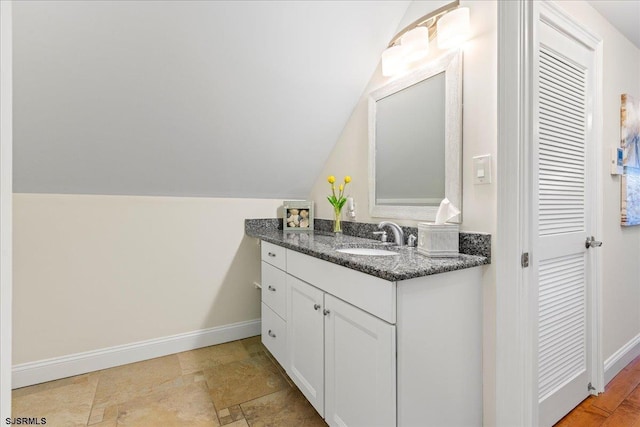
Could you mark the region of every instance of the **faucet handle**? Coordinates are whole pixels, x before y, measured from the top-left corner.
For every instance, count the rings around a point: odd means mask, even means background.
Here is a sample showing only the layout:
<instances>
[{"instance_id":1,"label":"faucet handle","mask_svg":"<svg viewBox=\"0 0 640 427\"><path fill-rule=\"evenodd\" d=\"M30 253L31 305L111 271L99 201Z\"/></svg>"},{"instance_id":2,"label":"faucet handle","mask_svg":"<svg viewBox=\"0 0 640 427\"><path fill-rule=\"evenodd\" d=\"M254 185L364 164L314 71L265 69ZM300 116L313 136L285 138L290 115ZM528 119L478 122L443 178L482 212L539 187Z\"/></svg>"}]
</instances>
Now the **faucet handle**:
<instances>
[{"instance_id":1,"label":"faucet handle","mask_svg":"<svg viewBox=\"0 0 640 427\"><path fill-rule=\"evenodd\" d=\"M387 235L386 231L374 231L373 234L377 236L378 235L382 236L381 237L381 242L387 242Z\"/></svg>"}]
</instances>

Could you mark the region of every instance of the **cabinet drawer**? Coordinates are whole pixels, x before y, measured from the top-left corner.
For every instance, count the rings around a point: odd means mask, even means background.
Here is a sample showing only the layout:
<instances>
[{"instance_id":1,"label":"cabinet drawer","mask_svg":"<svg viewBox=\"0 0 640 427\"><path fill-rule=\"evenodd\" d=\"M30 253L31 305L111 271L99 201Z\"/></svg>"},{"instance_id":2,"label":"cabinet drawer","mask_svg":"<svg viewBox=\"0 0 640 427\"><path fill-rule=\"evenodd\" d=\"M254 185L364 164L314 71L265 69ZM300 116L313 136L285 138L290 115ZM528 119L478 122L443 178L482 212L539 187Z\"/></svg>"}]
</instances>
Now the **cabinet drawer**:
<instances>
[{"instance_id":1,"label":"cabinet drawer","mask_svg":"<svg viewBox=\"0 0 640 427\"><path fill-rule=\"evenodd\" d=\"M263 303L262 306L262 315L261 336L262 342L280 364L286 368L286 322L281 318L272 310L268 306Z\"/></svg>"},{"instance_id":2,"label":"cabinet drawer","mask_svg":"<svg viewBox=\"0 0 640 427\"><path fill-rule=\"evenodd\" d=\"M262 261L266 262L282 270L286 270L286 249L280 246L275 245L264 241L262 241L261 246L261 253Z\"/></svg>"},{"instance_id":3,"label":"cabinet drawer","mask_svg":"<svg viewBox=\"0 0 640 427\"><path fill-rule=\"evenodd\" d=\"M287 273L292 275L367 312L392 324L396 324L396 283L387 281L373 276L291 250L287 250Z\"/></svg>"},{"instance_id":4,"label":"cabinet drawer","mask_svg":"<svg viewBox=\"0 0 640 427\"><path fill-rule=\"evenodd\" d=\"M286 319L286 273L265 262L262 262L262 276L261 280L262 288L262 302L264 303L284 319Z\"/></svg>"}]
</instances>

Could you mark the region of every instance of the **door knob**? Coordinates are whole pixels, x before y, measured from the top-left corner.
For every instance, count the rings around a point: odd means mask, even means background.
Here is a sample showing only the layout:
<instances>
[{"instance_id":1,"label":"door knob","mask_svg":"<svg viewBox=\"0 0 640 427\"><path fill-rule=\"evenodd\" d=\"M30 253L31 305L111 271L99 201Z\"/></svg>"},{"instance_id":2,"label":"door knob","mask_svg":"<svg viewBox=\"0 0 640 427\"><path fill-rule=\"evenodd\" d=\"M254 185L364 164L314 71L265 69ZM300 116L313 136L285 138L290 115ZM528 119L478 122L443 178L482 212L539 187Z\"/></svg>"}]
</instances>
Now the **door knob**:
<instances>
[{"instance_id":1,"label":"door knob","mask_svg":"<svg viewBox=\"0 0 640 427\"><path fill-rule=\"evenodd\" d=\"M585 247L588 249L594 247L598 247L602 246L603 242L599 241L596 241L594 237L593 236L589 236L588 238L587 236L585 243Z\"/></svg>"}]
</instances>

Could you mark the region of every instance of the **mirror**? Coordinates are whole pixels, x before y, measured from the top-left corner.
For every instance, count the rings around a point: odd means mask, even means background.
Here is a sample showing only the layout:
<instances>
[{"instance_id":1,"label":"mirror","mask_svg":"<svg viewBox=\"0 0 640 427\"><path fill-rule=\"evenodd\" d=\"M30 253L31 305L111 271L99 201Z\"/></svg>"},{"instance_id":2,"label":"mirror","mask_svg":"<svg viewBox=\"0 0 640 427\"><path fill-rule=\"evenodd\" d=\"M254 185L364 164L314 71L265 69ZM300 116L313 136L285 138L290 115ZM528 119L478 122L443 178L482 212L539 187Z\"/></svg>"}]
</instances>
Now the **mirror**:
<instances>
[{"instance_id":1,"label":"mirror","mask_svg":"<svg viewBox=\"0 0 640 427\"><path fill-rule=\"evenodd\" d=\"M440 201L446 197L456 206L461 208L461 136L462 114L462 63L460 50L442 56L410 74L390 82L371 93L369 99L369 151L370 213L372 217L411 219L434 221ZM459 216L450 222L461 222Z\"/></svg>"}]
</instances>

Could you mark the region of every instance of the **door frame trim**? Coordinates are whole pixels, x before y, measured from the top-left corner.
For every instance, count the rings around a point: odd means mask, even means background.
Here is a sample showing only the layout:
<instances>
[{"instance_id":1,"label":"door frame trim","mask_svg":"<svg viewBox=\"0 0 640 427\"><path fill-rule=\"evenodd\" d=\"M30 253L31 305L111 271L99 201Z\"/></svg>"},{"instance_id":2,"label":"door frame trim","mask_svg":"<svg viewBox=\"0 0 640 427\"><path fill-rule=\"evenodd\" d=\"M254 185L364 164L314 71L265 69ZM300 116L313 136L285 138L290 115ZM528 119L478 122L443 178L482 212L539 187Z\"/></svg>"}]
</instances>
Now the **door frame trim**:
<instances>
[{"instance_id":1,"label":"door frame trim","mask_svg":"<svg viewBox=\"0 0 640 427\"><path fill-rule=\"evenodd\" d=\"M529 316L526 315L529 299L525 271L520 264L521 253L526 252L525 207L520 196L525 193L525 182L524 178L526 147L529 140L527 119L531 117L528 112L530 92L528 88L530 80L530 25L531 4L523 0L498 2L498 131L497 154L497 197L496 273L496 425L507 427L516 425L526 427L533 426L531 376L532 354L532 340Z\"/></svg>"},{"instance_id":2,"label":"door frame trim","mask_svg":"<svg viewBox=\"0 0 640 427\"><path fill-rule=\"evenodd\" d=\"M12 100L13 96L12 85L12 1L0 1L0 91L2 95L0 99L0 415L1 419L11 418L12 334L12 137Z\"/></svg>"},{"instance_id":3,"label":"door frame trim","mask_svg":"<svg viewBox=\"0 0 640 427\"><path fill-rule=\"evenodd\" d=\"M529 271L520 266L520 254L530 251L530 223L528 204L532 190L529 149L533 140L533 101L534 43L537 39L536 26L538 20L543 20L586 46L594 52L596 92L594 96L593 120L595 181L592 194L596 218L592 226L596 236L601 236L604 208L601 201L603 184L602 155L603 88L602 83L602 38L580 25L556 3L519 1L498 2L498 176L496 271L497 302L496 307L496 420L497 426L536 426L538 421L537 374L537 351L534 347L537 319L537 299L529 286ZM589 294L591 323L589 332L591 359L590 373L596 393L604 391L604 367L602 351L602 303L602 255L594 250L590 274L594 281Z\"/></svg>"}]
</instances>

